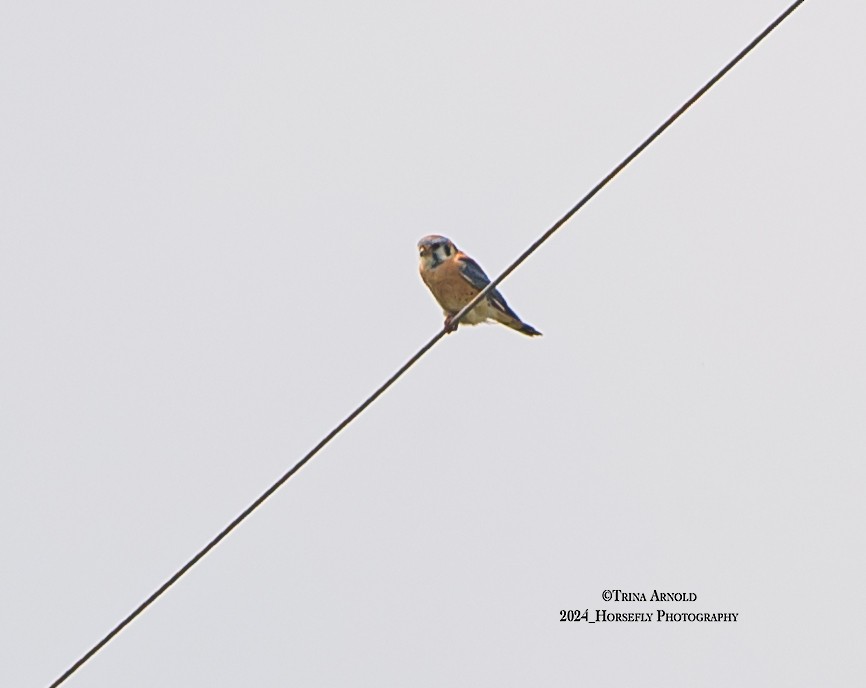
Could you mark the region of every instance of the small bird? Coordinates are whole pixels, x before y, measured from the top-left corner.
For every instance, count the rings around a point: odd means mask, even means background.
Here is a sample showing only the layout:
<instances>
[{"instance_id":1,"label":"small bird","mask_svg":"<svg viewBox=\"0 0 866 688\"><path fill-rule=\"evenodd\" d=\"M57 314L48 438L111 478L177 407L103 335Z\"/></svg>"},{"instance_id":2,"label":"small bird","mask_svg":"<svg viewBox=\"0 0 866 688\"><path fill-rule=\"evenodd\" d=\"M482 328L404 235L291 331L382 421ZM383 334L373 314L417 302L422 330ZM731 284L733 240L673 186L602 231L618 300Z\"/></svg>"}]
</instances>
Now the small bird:
<instances>
[{"instance_id":1,"label":"small bird","mask_svg":"<svg viewBox=\"0 0 866 688\"><path fill-rule=\"evenodd\" d=\"M418 244L420 259L419 269L422 279L445 312L445 329L450 333L457 329L458 323L452 321L454 316L476 296L491 281L476 262L457 248L448 238L438 235L430 235L421 239ZM522 321L509 306L498 290L493 289L469 312L460 321L473 326L491 319L529 336L538 336L542 333Z\"/></svg>"}]
</instances>

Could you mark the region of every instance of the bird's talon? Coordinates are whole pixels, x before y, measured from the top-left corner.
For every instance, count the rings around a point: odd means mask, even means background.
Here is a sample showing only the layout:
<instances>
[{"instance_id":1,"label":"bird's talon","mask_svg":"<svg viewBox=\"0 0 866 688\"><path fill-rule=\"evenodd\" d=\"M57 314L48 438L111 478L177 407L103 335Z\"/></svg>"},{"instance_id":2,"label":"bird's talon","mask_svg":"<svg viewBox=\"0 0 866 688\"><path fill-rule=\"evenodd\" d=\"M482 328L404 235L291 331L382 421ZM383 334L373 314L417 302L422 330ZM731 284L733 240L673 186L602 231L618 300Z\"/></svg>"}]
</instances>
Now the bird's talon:
<instances>
[{"instance_id":1,"label":"bird's talon","mask_svg":"<svg viewBox=\"0 0 866 688\"><path fill-rule=\"evenodd\" d=\"M453 316L448 316L445 320L444 327L446 333L450 333L456 331L459 323L453 321Z\"/></svg>"}]
</instances>

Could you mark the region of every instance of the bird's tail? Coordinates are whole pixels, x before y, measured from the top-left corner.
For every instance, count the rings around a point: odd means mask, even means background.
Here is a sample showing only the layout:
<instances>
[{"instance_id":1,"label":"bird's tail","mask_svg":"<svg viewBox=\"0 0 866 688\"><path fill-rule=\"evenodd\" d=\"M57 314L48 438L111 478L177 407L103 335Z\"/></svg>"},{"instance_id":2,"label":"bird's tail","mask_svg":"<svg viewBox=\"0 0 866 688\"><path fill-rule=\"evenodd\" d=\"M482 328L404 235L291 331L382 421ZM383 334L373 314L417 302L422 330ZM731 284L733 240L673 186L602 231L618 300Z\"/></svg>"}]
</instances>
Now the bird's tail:
<instances>
[{"instance_id":1,"label":"bird's tail","mask_svg":"<svg viewBox=\"0 0 866 688\"><path fill-rule=\"evenodd\" d=\"M542 333L530 325L529 324L520 322L519 327L515 327L516 330L528 336L542 336Z\"/></svg>"},{"instance_id":2,"label":"bird's tail","mask_svg":"<svg viewBox=\"0 0 866 688\"><path fill-rule=\"evenodd\" d=\"M497 321L527 336L540 336L543 334L530 325L522 321L518 315L510 308L502 297L497 293L497 299L489 302L490 306L487 317Z\"/></svg>"},{"instance_id":3,"label":"bird's tail","mask_svg":"<svg viewBox=\"0 0 866 688\"><path fill-rule=\"evenodd\" d=\"M540 336L543 334L530 325L520 320L516 315L508 314L498 311L496 315L496 320L501 323L527 336Z\"/></svg>"}]
</instances>

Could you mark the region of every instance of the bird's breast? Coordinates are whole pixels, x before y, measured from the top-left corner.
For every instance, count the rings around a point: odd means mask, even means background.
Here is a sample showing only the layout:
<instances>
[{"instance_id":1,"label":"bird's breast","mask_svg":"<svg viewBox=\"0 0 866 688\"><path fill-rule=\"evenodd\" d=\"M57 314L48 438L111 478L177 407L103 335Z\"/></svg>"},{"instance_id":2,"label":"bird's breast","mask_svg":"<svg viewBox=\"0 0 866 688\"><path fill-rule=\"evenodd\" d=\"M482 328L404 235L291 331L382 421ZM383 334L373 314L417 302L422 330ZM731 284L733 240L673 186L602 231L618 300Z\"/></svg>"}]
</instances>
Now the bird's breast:
<instances>
[{"instance_id":1,"label":"bird's breast","mask_svg":"<svg viewBox=\"0 0 866 688\"><path fill-rule=\"evenodd\" d=\"M461 274L459 266L455 261L447 261L432 269L421 269L421 275L423 280L427 285L442 308L453 314L460 310L473 299L478 292Z\"/></svg>"}]
</instances>

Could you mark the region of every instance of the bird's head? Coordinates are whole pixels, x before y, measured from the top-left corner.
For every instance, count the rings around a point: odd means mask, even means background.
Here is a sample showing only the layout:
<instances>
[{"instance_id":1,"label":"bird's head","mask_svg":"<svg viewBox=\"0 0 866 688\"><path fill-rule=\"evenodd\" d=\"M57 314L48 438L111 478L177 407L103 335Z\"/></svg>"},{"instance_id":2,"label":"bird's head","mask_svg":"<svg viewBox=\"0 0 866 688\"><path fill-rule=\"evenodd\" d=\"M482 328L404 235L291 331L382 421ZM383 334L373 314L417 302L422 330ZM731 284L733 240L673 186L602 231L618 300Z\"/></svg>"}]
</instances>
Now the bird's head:
<instances>
[{"instance_id":1,"label":"bird's head","mask_svg":"<svg viewBox=\"0 0 866 688\"><path fill-rule=\"evenodd\" d=\"M420 262L421 269L433 269L457 252L457 248L448 238L438 235L428 235L421 239L418 243Z\"/></svg>"}]
</instances>

